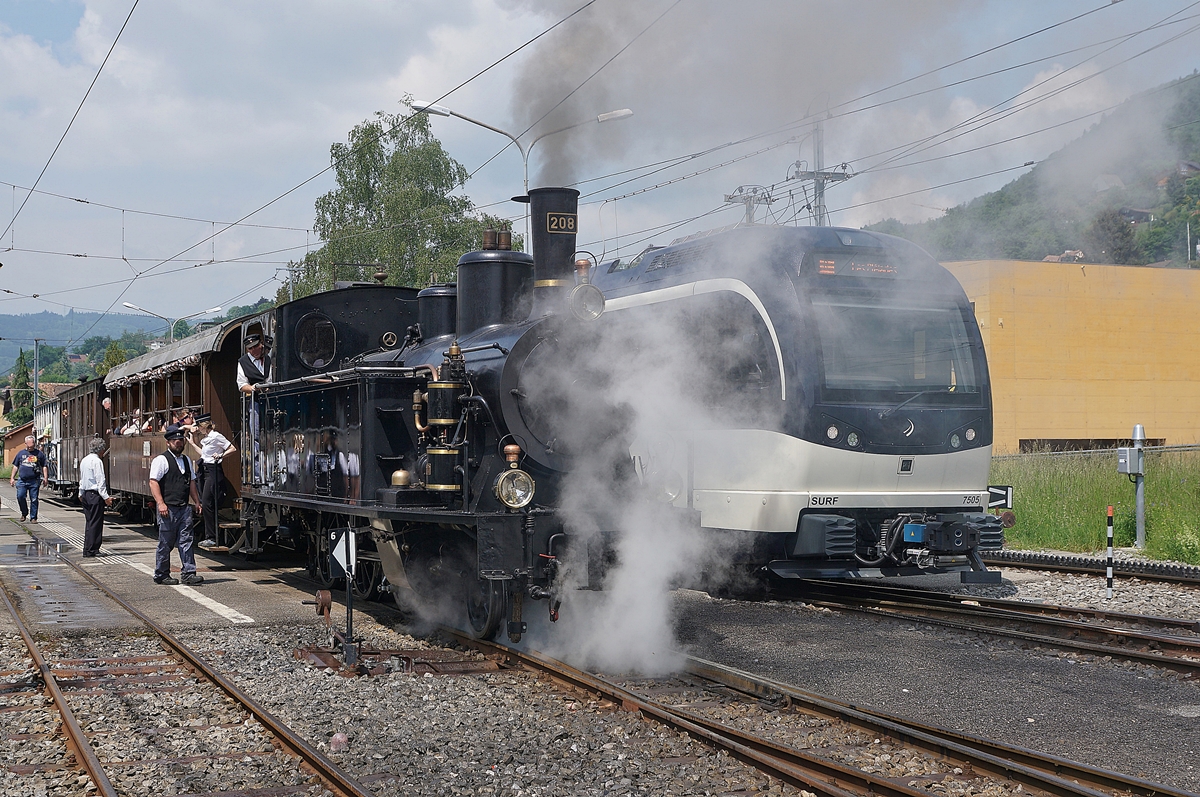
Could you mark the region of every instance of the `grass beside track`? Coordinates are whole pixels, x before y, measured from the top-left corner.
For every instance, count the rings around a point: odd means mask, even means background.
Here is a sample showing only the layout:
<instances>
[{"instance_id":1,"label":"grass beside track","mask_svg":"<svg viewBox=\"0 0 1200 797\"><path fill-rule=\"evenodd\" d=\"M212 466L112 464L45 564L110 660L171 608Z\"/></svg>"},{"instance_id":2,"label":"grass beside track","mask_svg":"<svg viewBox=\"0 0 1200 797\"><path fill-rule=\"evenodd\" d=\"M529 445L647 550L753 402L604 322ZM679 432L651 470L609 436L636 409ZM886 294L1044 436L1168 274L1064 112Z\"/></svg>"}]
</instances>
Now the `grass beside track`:
<instances>
[{"instance_id":1,"label":"grass beside track","mask_svg":"<svg viewBox=\"0 0 1200 797\"><path fill-rule=\"evenodd\" d=\"M1133 547L1136 537L1135 488L1126 475L1116 473L1116 455L1112 451L1074 454L1029 454L993 458L989 481L993 484L1013 484L1016 525L1006 531L1006 547L1021 549L1048 549L1082 552L1096 552L1106 548L1106 507L1113 504L1115 544L1119 547ZM1147 451L1145 455L1145 492L1146 554L1151 557L1200 564L1200 451Z\"/></svg>"}]
</instances>

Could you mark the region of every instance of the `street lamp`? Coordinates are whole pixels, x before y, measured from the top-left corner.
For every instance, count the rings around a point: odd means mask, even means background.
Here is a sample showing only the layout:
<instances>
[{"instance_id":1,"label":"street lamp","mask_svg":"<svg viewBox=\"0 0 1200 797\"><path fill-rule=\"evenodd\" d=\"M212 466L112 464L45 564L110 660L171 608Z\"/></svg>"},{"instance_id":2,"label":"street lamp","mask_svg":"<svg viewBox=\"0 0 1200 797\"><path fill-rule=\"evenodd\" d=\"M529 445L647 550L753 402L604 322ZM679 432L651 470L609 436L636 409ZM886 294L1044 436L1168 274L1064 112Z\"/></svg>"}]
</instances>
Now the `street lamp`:
<instances>
[{"instance_id":1,"label":"street lamp","mask_svg":"<svg viewBox=\"0 0 1200 797\"><path fill-rule=\"evenodd\" d=\"M212 314L221 311L222 307L216 307L194 313L180 318L172 319L153 312L136 305L128 302L124 302L123 306L161 319L167 322L169 329L170 341L173 342L174 338L173 334L175 324L182 321L202 315Z\"/></svg>"},{"instance_id":2,"label":"street lamp","mask_svg":"<svg viewBox=\"0 0 1200 797\"><path fill-rule=\"evenodd\" d=\"M634 114L630 109L620 109L600 114L593 118L540 134L527 145L523 145L516 136L501 129L439 105L414 99L410 106L417 112L443 116L452 116L496 132L508 138L518 147L523 159L523 183L525 197L529 196L528 161L530 152L536 143L546 137L592 123L603 123L628 118ZM526 227L525 235L526 245L530 245L529 228L530 224L528 210L525 215Z\"/></svg>"}]
</instances>

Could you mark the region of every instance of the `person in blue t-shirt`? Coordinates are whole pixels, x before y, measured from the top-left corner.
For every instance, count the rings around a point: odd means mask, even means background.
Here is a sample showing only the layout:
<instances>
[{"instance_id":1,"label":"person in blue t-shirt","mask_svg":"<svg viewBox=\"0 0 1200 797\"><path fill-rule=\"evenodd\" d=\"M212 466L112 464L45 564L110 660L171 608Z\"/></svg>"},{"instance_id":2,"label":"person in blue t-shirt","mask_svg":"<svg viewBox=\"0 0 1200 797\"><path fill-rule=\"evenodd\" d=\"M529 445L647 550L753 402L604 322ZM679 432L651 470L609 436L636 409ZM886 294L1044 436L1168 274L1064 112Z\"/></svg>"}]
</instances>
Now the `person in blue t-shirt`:
<instances>
[{"instance_id":1,"label":"person in blue t-shirt","mask_svg":"<svg viewBox=\"0 0 1200 797\"><path fill-rule=\"evenodd\" d=\"M38 497L41 486L47 482L46 456L36 448L36 439L28 435L25 439L25 448L19 452L14 459L10 480L10 486L16 486L17 501L22 515L21 520L36 523L38 515Z\"/></svg>"}]
</instances>

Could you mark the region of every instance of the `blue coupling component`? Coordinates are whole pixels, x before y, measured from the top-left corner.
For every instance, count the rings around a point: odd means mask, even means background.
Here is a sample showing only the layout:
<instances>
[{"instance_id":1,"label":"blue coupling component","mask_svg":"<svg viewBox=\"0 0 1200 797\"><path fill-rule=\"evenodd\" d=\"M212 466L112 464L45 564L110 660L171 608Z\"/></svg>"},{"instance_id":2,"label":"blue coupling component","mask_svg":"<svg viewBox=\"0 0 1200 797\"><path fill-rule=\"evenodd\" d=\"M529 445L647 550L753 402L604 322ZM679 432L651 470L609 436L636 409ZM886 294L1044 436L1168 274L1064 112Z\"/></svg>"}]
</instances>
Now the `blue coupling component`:
<instances>
[{"instance_id":1,"label":"blue coupling component","mask_svg":"<svg viewBox=\"0 0 1200 797\"><path fill-rule=\"evenodd\" d=\"M925 535L926 525L917 523L906 523L903 527L903 538L905 542L923 543L925 540Z\"/></svg>"}]
</instances>

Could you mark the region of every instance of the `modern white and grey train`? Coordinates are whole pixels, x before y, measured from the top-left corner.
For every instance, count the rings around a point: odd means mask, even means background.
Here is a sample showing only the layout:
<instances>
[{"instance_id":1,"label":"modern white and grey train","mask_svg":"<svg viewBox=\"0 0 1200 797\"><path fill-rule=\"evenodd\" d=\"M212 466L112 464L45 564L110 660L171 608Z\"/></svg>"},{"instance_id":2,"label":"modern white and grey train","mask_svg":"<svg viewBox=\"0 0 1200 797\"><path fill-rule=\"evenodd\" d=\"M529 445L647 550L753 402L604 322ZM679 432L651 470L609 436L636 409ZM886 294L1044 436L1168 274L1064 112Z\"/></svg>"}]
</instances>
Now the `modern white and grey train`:
<instances>
[{"instance_id":1,"label":"modern white and grey train","mask_svg":"<svg viewBox=\"0 0 1200 797\"><path fill-rule=\"evenodd\" d=\"M743 564L776 578L851 578L961 571L964 583L996 581L999 574L986 571L978 552L1003 546L1000 519L988 514L988 477L993 433L990 385L983 343L971 304L954 276L920 248L903 239L861 230L821 227L741 226L685 240L595 269L592 282L606 298L602 325L663 330L689 340L695 402L713 409L704 420L636 440L632 452L639 469L676 508L693 513L698 528L725 538L741 538L737 556Z\"/></svg>"}]
</instances>

